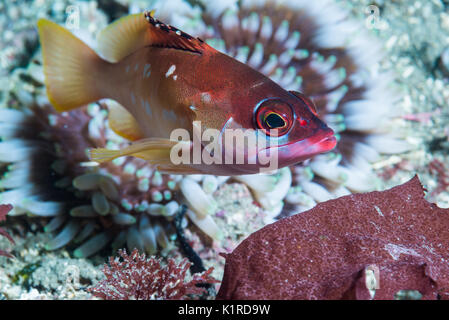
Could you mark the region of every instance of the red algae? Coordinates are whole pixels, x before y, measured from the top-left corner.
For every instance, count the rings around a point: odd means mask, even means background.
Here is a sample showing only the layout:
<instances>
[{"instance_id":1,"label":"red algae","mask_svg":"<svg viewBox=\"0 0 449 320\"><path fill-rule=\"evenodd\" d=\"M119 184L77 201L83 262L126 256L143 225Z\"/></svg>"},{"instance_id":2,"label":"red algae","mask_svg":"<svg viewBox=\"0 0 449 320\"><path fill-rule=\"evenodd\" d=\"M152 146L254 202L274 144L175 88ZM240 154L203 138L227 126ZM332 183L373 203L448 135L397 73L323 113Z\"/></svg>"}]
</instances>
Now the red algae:
<instances>
[{"instance_id":1,"label":"red algae","mask_svg":"<svg viewBox=\"0 0 449 320\"><path fill-rule=\"evenodd\" d=\"M210 283L211 284L219 282L210 276L214 268L210 268L202 273L193 274L190 281L186 281L187 273L192 264L185 259L178 263L173 259L168 259L167 264L163 265L161 259L157 259L153 256L147 258L145 254L140 254L136 248L129 256L125 250L119 250L119 257L109 259L109 266L105 265L103 269L106 279L97 283L94 287L87 289L96 297L107 300L178 300L191 299L204 293L206 289L197 285Z\"/></svg>"},{"instance_id":2,"label":"red algae","mask_svg":"<svg viewBox=\"0 0 449 320\"><path fill-rule=\"evenodd\" d=\"M418 291L422 299L449 299L449 209L442 209L424 200L424 189L416 176L408 182L386 191L350 195L325 202L306 212L289 217L267 226L247 238L230 254L224 255L226 259L225 273L217 299L374 299L378 300L393 299L406 290Z\"/></svg>"}]
</instances>

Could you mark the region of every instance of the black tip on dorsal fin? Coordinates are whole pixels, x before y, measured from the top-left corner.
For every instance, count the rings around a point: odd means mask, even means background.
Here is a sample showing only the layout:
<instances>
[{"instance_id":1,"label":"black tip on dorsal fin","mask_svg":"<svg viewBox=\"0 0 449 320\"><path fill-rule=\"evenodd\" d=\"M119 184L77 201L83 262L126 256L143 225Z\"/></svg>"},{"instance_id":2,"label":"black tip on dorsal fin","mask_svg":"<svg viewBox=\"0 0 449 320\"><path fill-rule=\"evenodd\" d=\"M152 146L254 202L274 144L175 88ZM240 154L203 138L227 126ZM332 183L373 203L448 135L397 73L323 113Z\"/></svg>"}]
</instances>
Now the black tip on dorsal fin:
<instances>
[{"instance_id":1,"label":"black tip on dorsal fin","mask_svg":"<svg viewBox=\"0 0 449 320\"><path fill-rule=\"evenodd\" d=\"M201 54L207 46L204 41L198 38L195 38L188 34L180 30L175 27L168 25L160 21L152 16L153 11L145 11L144 14L145 18L149 23L151 27L152 36L153 40L151 45L154 46L166 48L170 48L183 50Z\"/></svg>"}]
</instances>

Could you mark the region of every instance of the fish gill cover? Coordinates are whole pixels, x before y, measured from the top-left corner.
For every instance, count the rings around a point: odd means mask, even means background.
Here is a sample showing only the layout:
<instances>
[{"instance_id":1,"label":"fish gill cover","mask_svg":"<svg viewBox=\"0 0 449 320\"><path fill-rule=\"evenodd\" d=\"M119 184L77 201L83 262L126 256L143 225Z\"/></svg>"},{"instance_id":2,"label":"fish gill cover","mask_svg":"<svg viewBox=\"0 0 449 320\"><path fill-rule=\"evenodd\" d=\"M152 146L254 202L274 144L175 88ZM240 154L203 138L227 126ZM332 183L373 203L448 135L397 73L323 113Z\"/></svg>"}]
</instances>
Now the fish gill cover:
<instances>
[{"instance_id":1,"label":"fish gill cover","mask_svg":"<svg viewBox=\"0 0 449 320\"><path fill-rule=\"evenodd\" d=\"M386 191L349 195L319 204L309 211L286 218L265 227L244 240L231 254L226 255L225 273L217 299L394 299L406 291L417 291L422 299L449 299L449 209L442 209L424 200L424 189L416 176L409 182Z\"/></svg>"}]
</instances>

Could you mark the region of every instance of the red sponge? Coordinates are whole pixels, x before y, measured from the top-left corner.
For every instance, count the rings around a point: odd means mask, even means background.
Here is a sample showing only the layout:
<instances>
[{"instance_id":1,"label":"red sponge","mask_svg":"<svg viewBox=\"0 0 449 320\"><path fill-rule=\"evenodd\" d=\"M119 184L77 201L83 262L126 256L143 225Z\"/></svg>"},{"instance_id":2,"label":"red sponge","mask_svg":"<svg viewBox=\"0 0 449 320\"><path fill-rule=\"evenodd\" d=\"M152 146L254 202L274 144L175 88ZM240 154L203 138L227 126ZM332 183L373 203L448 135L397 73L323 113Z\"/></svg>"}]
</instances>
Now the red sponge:
<instances>
[{"instance_id":1,"label":"red sponge","mask_svg":"<svg viewBox=\"0 0 449 320\"><path fill-rule=\"evenodd\" d=\"M424 200L424 190L416 175L411 181L386 191L351 195L321 203L309 211L289 217L267 226L247 238L230 254L226 255L225 273L217 299L393 299L400 290L417 290L426 299L449 299L449 209L442 209Z\"/></svg>"}]
</instances>

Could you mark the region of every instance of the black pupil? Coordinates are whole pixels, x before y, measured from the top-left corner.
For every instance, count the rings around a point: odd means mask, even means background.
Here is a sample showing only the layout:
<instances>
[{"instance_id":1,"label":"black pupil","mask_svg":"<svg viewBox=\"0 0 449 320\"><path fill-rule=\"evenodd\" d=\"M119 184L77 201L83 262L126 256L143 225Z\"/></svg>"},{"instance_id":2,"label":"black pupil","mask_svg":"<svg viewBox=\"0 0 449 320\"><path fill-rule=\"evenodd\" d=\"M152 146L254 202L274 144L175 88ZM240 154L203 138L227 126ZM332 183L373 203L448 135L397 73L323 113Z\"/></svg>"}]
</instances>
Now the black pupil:
<instances>
[{"instance_id":1,"label":"black pupil","mask_svg":"<svg viewBox=\"0 0 449 320\"><path fill-rule=\"evenodd\" d=\"M281 118L278 114L272 113L268 115L265 120L266 124L271 128L279 128L284 126L285 124L285 122L282 117Z\"/></svg>"}]
</instances>

